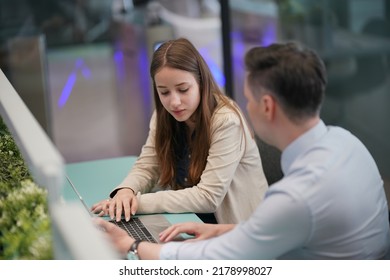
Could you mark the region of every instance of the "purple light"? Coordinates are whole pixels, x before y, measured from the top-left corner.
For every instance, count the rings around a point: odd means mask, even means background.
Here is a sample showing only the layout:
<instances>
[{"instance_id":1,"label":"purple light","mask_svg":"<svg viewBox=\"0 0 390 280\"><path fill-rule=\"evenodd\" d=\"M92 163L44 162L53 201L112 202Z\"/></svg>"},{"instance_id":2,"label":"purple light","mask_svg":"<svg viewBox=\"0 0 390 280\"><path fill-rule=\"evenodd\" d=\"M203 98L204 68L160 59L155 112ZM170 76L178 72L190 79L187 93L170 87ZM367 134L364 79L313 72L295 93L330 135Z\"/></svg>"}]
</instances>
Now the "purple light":
<instances>
[{"instance_id":1,"label":"purple light","mask_svg":"<svg viewBox=\"0 0 390 280\"><path fill-rule=\"evenodd\" d=\"M268 46L275 42L277 39L276 25L273 22L272 24L268 24L264 29L263 35L262 38L262 42L263 46Z\"/></svg>"},{"instance_id":2,"label":"purple light","mask_svg":"<svg viewBox=\"0 0 390 280\"><path fill-rule=\"evenodd\" d=\"M87 80L91 78L91 72L89 68L85 67L83 67L82 70L81 69L83 75L86 80L87 78Z\"/></svg>"},{"instance_id":3,"label":"purple light","mask_svg":"<svg viewBox=\"0 0 390 280\"><path fill-rule=\"evenodd\" d=\"M216 80L217 83L222 89L225 85L225 78L222 72L219 68L217 64L210 60L207 62L210 69L213 75Z\"/></svg>"},{"instance_id":4,"label":"purple light","mask_svg":"<svg viewBox=\"0 0 390 280\"><path fill-rule=\"evenodd\" d=\"M205 60L211 72L217 83L221 88L225 86L225 78L222 72L219 67L208 54L206 48L205 50L204 48L199 50L202 56Z\"/></svg>"},{"instance_id":5,"label":"purple light","mask_svg":"<svg viewBox=\"0 0 390 280\"><path fill-rule=\"evenodd\" d=\"M232 40L233 44L233 54L232 52L233 60L233 69L237 70L241 70L243 67L243 55L246 51L245 45L243 42L242 37L240 32L239 32L236 31L231 33Z\"/></svg>"},{"instance_id":6,"label":"purple light","mask_svg":"<svg viewBox=\"0 0 390 280\"><path fill-rule=\"evenodd\" d=\"M120 80L124 80L125 76L125 67L123 59L123 52L119 50L118 50L114 52L114 59L118 75L118 77Z\"/></svg>"},{"instance_id":7,"label":"purple light","mask_svg":"<svg viewBox=\"0 0 390 280\"><path fill-rule=\"evenodd\" d=\"M67 81L63 89L60 97L58 101L58 106L61 108L65 105L70 95L77 78L76 73L74 72L72 72L69 76Z\"/></svg>"},{"instance_id":8,"label":"purple light","mask_svg":"<svg viewBox=\"0 0 390 280\"><path fill-rule=\"evenodd\" d=\"M114 56L114 60L117 62L122 62L123 58L123 52L121 51L115 51Z\"/></svg>"},{"instance_id":9,"label":"purple light","mask_svg":"<svg viewBox=\"0 0 390 280\"><path fill-rule=\"evenodd\" d=\"M84 60L80 58L75 61L75 65L73 70L70 75L69 75L66 83L63 89L60 97L57 104L58 104L59 109L60 108L64 107L72 91L77 78L77 72L81 67L81 72L84 78L88 80L92 77L90 69L85 65Z\"/></svg>"},{"instance_id":10,"label":"purple light","mask_svg":"<svg viewBox=\"0 0 390 280\"><path fill-rule=\"evenodd\" d=\"M138 64L141 74L139 75L144 104L145 108L149 109L144 111L149 119L149 115L150 107L152 103L151 98L152 98L151 89L151 81L148 74L149 72L149 60L147 50L146 48L140 48Z\"/></svg>"},{"instance_id":11,"label":"purple light","mask_svg":"<svg viewBox=\"0 0 390 280\"><path fill-rule=\"evenodd\" d=\"M83 59L80 59L80 58L76 60L75 64L75 68L77 69L81 67L82 67L83 63L84 65Z\"/></svg>"}]
</instances>

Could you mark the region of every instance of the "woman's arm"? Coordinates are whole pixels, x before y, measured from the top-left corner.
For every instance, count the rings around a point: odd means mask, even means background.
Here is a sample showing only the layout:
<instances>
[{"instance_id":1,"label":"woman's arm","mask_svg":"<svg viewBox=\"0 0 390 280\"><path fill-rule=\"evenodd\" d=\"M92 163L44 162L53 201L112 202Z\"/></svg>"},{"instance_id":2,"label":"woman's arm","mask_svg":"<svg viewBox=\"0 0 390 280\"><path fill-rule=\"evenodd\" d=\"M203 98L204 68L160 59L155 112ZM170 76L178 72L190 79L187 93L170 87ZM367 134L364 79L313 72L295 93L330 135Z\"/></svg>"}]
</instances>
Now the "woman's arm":
<instances>
[{"instance_id":1,"label":"woman's arm","mask_svg":"<svg viewBox=\"0 0 390 280\"><path fill-rule=\"evenodd\" d=\"M109 195L113 199L105 199L93 205L91 211L100 215L108 215L112 218L116 217L117 222L121 217L123 213L126 220L129 220L131 216L135 214L138 208L138 202L137 197L138 193L142 193L149 192L154 186L158 178L158 163L156 155L154 143L156 126L156 114L154 113L151 119L149 134L146 142L142 149L141 153L136 162L122 183L117 186Z\"/></svg>"}]
</instances>

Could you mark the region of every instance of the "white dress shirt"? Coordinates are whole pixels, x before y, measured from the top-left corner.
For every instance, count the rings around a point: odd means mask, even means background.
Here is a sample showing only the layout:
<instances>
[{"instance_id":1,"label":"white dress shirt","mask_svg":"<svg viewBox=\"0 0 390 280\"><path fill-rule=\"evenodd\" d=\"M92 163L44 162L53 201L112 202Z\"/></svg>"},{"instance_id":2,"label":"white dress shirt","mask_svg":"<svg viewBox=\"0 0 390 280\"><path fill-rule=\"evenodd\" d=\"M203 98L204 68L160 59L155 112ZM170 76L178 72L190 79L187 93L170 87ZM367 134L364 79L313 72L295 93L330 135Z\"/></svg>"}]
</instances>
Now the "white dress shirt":
<instances>
[{"instance_id":1,"label":"white dress shirt","mask_svg":"<svg viewBox=\"0 0 390 280\"><path fill-rule=\"evenodd\" d=\"M385 255L390 241L387 203L382 180L373 158L361 142L349 132L339 127L327 127L321 120L317 125L294 141L283 151L281 160L284 178L270 187L263 202L259 205L252 216L245 222L240 223L231 231L219 237L204 241L186 243L174 242L163 245L160 255L162 259L325 259L380 259Z\"/></svg>"}]
</instances>

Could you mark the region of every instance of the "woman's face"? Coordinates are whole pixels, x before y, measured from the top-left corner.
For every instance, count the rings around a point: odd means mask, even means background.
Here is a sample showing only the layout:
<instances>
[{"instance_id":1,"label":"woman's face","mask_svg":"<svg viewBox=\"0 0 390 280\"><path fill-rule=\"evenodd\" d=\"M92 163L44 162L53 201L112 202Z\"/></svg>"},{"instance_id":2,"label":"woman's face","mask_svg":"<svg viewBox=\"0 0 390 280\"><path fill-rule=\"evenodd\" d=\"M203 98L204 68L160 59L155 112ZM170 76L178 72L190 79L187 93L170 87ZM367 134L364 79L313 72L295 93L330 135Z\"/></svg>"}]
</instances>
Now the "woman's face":
<instances>
[{"instance_id":1,"label":"woman's face","mask_svg":"<svg viewBox=\"0 0 390 280\"><path fill-rule=\"evenodd\" d=\"M189 72L168 67L164 67L156 73L154 78L160 101L166 110L179 122L185 122L189 126L191 122L191 117L198 107L200 102L200 95L199 86L193 74Z\"/></svg>"}]
</instances>

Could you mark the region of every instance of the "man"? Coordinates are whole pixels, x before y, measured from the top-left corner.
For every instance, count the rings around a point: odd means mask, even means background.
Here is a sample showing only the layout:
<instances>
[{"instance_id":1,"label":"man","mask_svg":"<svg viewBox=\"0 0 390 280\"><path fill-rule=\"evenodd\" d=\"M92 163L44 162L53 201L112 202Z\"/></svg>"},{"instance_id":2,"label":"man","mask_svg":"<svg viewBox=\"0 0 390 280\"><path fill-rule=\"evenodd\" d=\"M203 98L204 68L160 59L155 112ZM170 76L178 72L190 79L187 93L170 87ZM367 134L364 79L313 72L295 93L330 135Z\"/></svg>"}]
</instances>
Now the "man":
<instances>
[{"instance_id":1,"label":"man","mask_svg":"<svg viewBox=\"0 0 390 280\"><path fill-rule=\"evenodd\" d=\"M169 241L180 232L186 232L194 235L200 241L188 242L170 242L164 245L150 244L146 242L136 242L124 232L105 221L98 221L99 225L104 226L121 252L126 253L129 249L138 253L141 259L276 259L380 259L385 256L390 239L388 217L388 208L381 178L373 158L361 142L349 132L339 127L326 126L320 118L320 110L324 97L326 82L326 71L323 62L313 51L302 48L292 43L253 48L246 55L245 59L247 70L244 92L248 101L247 109L255 131L260 138L282 151L281 162L284 178L270 187L263 202L259 205L248 221L235 225L216 225L189 223L174 225L162 233L160 237L162 241Z\"/></svg>"}]
</instances>

